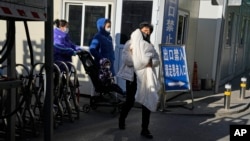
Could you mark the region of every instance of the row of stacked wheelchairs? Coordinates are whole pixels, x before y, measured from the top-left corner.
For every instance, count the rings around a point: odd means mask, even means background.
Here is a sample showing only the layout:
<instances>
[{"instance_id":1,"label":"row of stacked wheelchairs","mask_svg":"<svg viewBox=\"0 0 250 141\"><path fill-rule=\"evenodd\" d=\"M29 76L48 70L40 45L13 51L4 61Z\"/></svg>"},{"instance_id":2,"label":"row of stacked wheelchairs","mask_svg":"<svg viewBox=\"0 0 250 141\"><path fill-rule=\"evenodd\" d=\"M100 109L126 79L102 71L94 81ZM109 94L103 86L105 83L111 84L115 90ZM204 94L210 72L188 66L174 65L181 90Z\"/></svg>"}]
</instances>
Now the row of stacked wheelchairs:
<instances>
[{"instance_id":1,"label":"row of stacked wheelchairs","mask_svg":"<svg viewBox=\"0 0 250 141\"><path fill-rule=\"evenodd\" d=\"M16 79L21 80L21 85L14 89L16 93L15 102L15 110L11 111L8 111L8 107L10 102L8 96L8 89L0 89L0 141L5 140L7 132L9 122L8 118L14 115L16 119L15 124L16 130L15 134L18 139L26 138L28 136L35 136L39 135L39 127L43 127L44 113L43 107L44 109L46 90L46 78L45 67L44 63L37 63L31 68L21 64L16 65ZM72 122L80 117L79 98L79 86L75 66L70 62L63 62L59 61L54 63L54 69L53 73L54 79L54 84L53 107L53 112L54 128L56 128L66 120ZM4 65L0 67L1 73L0 77L0 81L8 81L9 79L5 73L7 73L7 66Z\"/></svg>"},{"instance_id":2,"label":"row of stacked wheelchairs","mask_svg":"<svg viewBox=\"0 0 250 141\"><path fill-rule=\"evenodd\" d=\"M79 85L77 74L77 70L71 62L56 61L54 64L53 76L54 84L53 107L53 112L54 128L56 128L66 120L73 121L80 118L80 111L87 113L91 110L95 110L99 106L113 107L112 114L114 115L121 110L121 108L125 100L125 92L115 83L108 85L101 83L98 74L99 67L95 63L91 54L87 51L77 52L80 60L94 87L94 95L90 96L89 103L83 105L80 110L79 102L80 98ZM14 111L8 111L8 89L0 89L0 140L5 137L7 132L8 118L11 116L16 116L16 135L20 138L24 138L28 135L39 136L39 124L42 128L44 117L44 109L46 90L46 72L44 63L36 63L30 68L21 64L16 64L16 79L21 80L21 85L16 88L16 106ZM0 74L0 82L10 79L4 73ZM0 68L1 72L7 72L7 66L1 66Z\"/></svg>"}]
</instances>

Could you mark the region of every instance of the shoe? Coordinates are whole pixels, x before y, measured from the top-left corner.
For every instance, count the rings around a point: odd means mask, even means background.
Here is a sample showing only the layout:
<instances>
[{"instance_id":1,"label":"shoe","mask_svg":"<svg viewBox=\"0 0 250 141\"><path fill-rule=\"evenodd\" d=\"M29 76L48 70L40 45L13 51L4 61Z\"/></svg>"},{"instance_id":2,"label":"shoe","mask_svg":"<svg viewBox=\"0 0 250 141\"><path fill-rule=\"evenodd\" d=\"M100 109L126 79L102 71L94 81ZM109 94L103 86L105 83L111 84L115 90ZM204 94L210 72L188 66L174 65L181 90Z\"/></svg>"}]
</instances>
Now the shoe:
<instances>
[{"instance_id":1,"label":"shoe","mask_svg":"<svg viewBox=\"0 0 250 141\"><path fill-rule=\"evenodd\" d=\"M125 120L121 120L119 117L119 128L122 130L126 129L125 128Z\"/></svg>"},{"instance_id":2,"label":"shoe","mask_svg":"<svg viewBox=\"0 0 250 141\"><path fill-rule=\"evenodd\" d=\"M141 136L143 136L149 139L152 139L153 137L153 136L150 132L149 130L142 130L141 132Z\"/></svg>"},{"instance_id":3,"label":"shoe","mask_svg":"<svg viewBox=\"0 0 250 141\"><path fill-rule=\"evenodd\" d=\"M125 124L119 124L119 128L122 130L125 130Z\"/></svg>"}]
</instances>

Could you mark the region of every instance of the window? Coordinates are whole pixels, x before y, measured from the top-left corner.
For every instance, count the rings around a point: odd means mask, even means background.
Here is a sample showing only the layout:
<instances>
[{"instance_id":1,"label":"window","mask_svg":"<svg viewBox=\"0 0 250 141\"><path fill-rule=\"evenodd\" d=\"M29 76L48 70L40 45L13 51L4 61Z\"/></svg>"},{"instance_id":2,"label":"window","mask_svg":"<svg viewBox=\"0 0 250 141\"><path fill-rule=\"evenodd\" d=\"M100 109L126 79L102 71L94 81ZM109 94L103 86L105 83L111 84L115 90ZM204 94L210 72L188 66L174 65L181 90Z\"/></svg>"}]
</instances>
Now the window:
<instances>
[{"instance_id":1,"label":"window","mask_svg":"<svg viewBox=\"0 0 250 141\"><path fill-rule=\"evenodd\" d=\"M139 23L146 21L151 22L152 10L152 6L153 2L151 1L124 1L123 3L122 18L121 33L120 40L120 44L125 44L128 39L129 41L130 35L136 28L138 28Z\"/></svg>"},{"instance_id":2,"label":"window","mask_svg":"<svg viewBox=\"0 0 250 141\"><path fill-rule=\"evenodd\" d=\"M84 34L83 41L82 41L84 46L88 46L90 42L90 41L94 35L97 31L96 22L100 17L105 17L105 7L101 6L86 6L85 9L84 27L85 31L84 29Z\"/></svg>"},{"instance_id":3,"label":"window","mask_svg":"<svg viewBox=\"0 0 250 141\"><path fill-rule=\"evenodd\" d=\"M177 31L178 29L177 34L177 43L178 45L182 45L186 43L186 34L187 30L188 14L185 12L179 11L178 22L178 24Z\"/></svg>"},{"instance_id":4,"label":"window","mask_svg":"<svg viewBox=\"0 0 250 141\"><path fill-rule=\"evenodd\" d=\"M90 2L82 3L78 2L78 3L69 2L65 2L65 19L70 22L69 23L69 30L70 30L69 34L71 38L71 39L75 44L83 46L89 46L89 44L92 38L97 31L96 22L98 18L105 17L111 19L111 12L112 4L96 2L94 2L88 3Z\"/></svg>"},{"instance_id":5,"label":"window","mask_svg":"<svg viewBox=\"0 0 250 141\"><path fill-rule=\"evenodd\" d=\"M80 44L81 38L81 31L80 29L82 25L81 23L82 19L82 17L78 15L81 15L82 11L82 6L80 5L69 5L68 10L69 8L69 19L68 17L69 27L70 30L69 34L71 38L74 43L80 45L81 43Z\"/></svg>"}]
</instances>

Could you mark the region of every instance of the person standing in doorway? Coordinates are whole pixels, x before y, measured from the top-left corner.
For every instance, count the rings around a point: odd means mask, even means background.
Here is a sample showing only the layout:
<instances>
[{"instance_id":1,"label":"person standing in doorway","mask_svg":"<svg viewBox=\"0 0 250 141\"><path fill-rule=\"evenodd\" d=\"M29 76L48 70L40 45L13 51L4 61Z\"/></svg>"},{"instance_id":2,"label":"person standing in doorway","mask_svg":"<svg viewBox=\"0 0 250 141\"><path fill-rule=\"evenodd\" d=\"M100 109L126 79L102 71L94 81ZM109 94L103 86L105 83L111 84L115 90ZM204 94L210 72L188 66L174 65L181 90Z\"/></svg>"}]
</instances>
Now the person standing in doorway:
<instances>
[{"instance_id":1,"label":"person standing in doorway","mask_svg":"<svg viewBox=\"0 0 250 141\"><path fill-rule=\"evenodd\" d=\"M113 75L115 75L114 66L115 55L113 45L112 39L110 35L111 27L111 22L109 19L103 18L99 18L101 19L98 19L96 24L97 26L98 32L96 33L91 41L90 46L90 52L94 57L96 63L99 67L100 60L104 58L108 58L111 63L111 68L110 68Z\"/></svg>"},{"instance_id":2,"label":"person standing in doorway","mask_svg":"<svg viewBox=\"0 0 250 141\"><path fill-rule=\"evenodd\" d=\"M153 26L147 22L142 22L139 26L139 28L134 31L131 35L131 39L126 43L123 52L123 57L122 55L124 66L122 66L117 75L125 79L126 79L126 90L127 94L126 101L122 108L119 119L119 129L125 129L125 120L130 110L133 106L135 100L142 104L142 121L141 128L142 126L141 135L147 138L153 138L153 136L150 132L148 128L149 124L151 111L149 110L155 111L158 99L157 97L157 93L153 92L155 97L151 101L146 94L150 92L147 88L148 84L146 84L149 78L143 74L151 73L150 72L146 72L147 68L151 69L155 66L159 64L159 59L158 55L150 42L150 36L153 30ZM155 78L152 82L157 83ZM123 69L125 68L131 68L129 69ZM147 99L146 101L142 99Z\"/></svg>"}]
</instances>

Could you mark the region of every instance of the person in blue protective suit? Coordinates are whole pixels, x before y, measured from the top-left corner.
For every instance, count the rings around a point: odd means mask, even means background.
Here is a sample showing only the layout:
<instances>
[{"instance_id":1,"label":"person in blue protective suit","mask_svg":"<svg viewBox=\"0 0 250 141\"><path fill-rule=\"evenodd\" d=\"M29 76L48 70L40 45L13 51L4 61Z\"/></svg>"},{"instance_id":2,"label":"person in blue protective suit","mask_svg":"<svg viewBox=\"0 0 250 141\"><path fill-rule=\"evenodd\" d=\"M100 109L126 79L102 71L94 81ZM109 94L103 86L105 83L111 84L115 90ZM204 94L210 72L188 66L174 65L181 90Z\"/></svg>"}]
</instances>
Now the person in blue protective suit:
<instances>
[{"instance_id":1,"label":"person in blue protective suit","mask_svg":"<svg viewBox=\"0 0 250 141\"><path fill-rule=\"evenodd\" d=\"M62 20L56 19L54 22L56 28L54 28L54 62L57 61L61 61L68 62L66 61L72 62L72 56L76 55L76 51L81 50L83 50L84 49L80 46L75 45L70 39L68 32L69 31L68 27L68 23L66 20L60 19Z\"/></svg>"},{"instance_id":2,"label":"person in blue protective suit","mask_svg":"<svg viewBox=\"0 0 250 141\"><path fill-rule=\"evenodd\" d=\"M72 56L75 56L77 51L83 50L83 47L75 45L71 40L68 33L69 31L68 27L68 23L66 20L60 19L62 20L57 19L54 21L54 25L56 26L54 29L54 45L53 43L54 49L54 61L59 67L62 72L65 71L66 71L66 69L62 64L57 62L57 61L68 62L72 62ZM64 76L62 79L63 83L67 82L66 81L66 79ZM59 78L55 78L55 84L56 86L58 82L56 80ZM69 71L71 66L68 63L67 65ZM71 86L71 83L70 84Z\"/></svg>"},{"instance_id":3,"label":"person in blue protective suit","mask_svg":"<svg viewBox=\"0 0 250 141\"><path fill-rule=\"evenodd\" d=\"M113 75L115 75L114 67L114 63L115 57L113 45L111 35L110 37L111 22L109 19L103 18L101 18L97 20L97 27L98 31L94 36L90 44L90 52L94 57L96 64L99 65L101 59L105 58L109 59L111 63L111 67L110 69Z\"/></svg>"}]
</instances>

